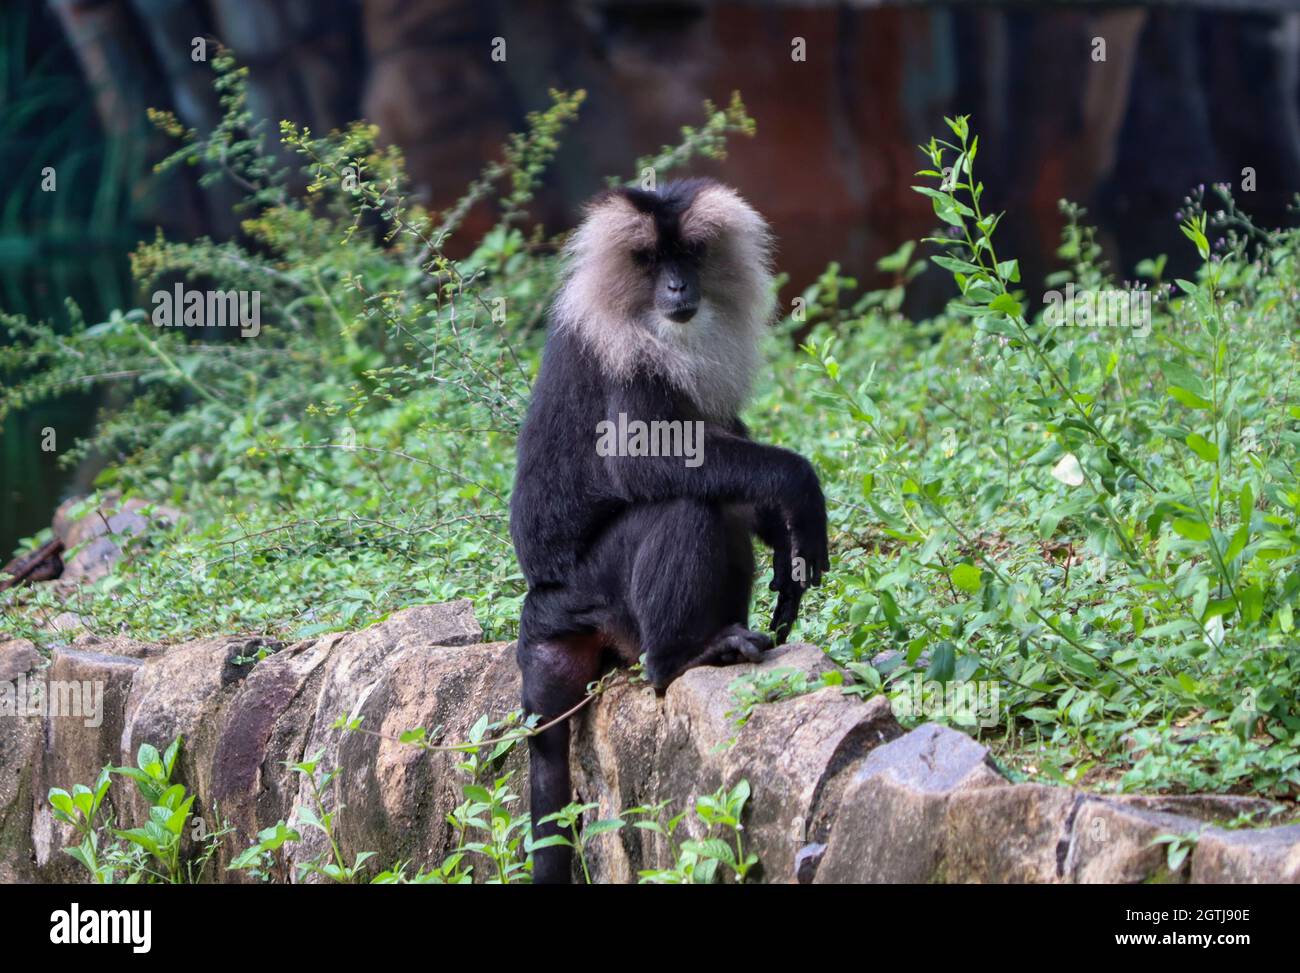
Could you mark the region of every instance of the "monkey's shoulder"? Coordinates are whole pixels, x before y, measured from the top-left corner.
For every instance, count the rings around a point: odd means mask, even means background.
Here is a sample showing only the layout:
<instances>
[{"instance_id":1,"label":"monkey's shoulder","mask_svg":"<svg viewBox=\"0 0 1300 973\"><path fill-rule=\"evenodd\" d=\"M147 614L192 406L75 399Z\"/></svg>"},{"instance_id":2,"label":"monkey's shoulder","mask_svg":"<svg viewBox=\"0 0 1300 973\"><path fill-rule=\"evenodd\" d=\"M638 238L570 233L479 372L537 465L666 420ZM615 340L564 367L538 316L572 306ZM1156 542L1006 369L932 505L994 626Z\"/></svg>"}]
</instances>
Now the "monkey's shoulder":
<instances>
[{"instance_id":1,"label":"monkey's shoulder","mask_svg":"<svg viewBox=\"0 0 1300 973\"><path fill-rule=\"evenodd\" d=\"M549 336L530 405L530 420L548 425L560 422L568 425L570 433L583 430L585 420L617 420L619 416L646 421L665 419L701 419L700 411L664 375L650 368L636 368L613 375L602 365L600 357L588 349L580 337L567 330L553 330Z\"/></svg>"}]
</instances>

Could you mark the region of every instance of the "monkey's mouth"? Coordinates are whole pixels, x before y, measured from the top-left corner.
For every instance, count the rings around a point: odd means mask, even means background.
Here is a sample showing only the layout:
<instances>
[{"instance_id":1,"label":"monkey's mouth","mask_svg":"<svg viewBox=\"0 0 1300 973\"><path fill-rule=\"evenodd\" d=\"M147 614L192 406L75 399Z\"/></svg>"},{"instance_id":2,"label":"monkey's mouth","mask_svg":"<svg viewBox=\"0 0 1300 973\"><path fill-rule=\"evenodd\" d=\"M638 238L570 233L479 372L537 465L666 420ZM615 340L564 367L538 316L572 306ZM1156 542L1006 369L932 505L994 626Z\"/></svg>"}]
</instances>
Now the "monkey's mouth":
<instances>
[{"instance_id":1,"label":"monkey's mouth","mask_svg":"<svg viewBox=\"0 0 1300 973\"><path fill-rule=\"evenodd\" d=\"M678 324L684 324L690 321L696 314L698 310L698 304L687 304L678 306L665 312L665 316L670 320Z\"/></svg>"}]
</instances>

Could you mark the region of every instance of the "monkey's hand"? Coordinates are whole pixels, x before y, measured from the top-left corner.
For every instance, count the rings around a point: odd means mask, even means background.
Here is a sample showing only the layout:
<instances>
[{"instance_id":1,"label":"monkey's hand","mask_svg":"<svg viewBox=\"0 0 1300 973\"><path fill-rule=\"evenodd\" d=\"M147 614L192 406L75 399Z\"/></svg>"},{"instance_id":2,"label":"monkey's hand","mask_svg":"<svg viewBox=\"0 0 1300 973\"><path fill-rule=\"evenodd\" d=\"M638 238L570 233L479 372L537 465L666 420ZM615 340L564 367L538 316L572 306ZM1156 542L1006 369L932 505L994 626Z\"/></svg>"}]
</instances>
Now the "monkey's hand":
<instances>
[{"instance_id":1,"label":"monkey's hand","mask_svg":"<svg viewBox=\"0 0 1300 973\"><path fill-rule=\"evenodd\" d=\"M815 475L809 466L810 482L801 497L799 507L787 513L789 556L786 568L790 581L799 586L800 591L820 584L823 573L829 570L829 550L825 499Z\"/></svg>"},{"instance_id":2,"label":"monkey's hand","mask_svg":"<svg viewBox=\"0 0 1300 973\"><path fill-rule=\"evenodd\" d=\"M773 552L773 576L768 588L778 594L772 619L769 629L774 635L775 645L785 644L797 615L804 588L793 579L791 544L788 529L781 523L780 531L771 537Z\"/></svg>"},{"instance_id":3,"label":"monkey's hand","mask_svg":"<svg viewBox=\"0 0 1300 973\"><path fill-rule=\"evenodd\" d=\"M803 593L807 588L820 582L822 574L829 569L826 513L824 499L814 476L802 509L789 516L784 528L771 537L773 549L773 576L769 589L778 593L771 628L778 644L784 644L797 617Z\"/></svg>"},{"instance_id":4,"label":"monkey's hand","mask_svg":"<svg viewBox=\"0 0 1300 973\"><path fill-rule=\"evenodd\" d=\"M780 645L785 643L788 638L790 631L797 616L802 595L802 589L795 586L788 586L779 589L770 629L773 633L775 644Z\"/></svg>"}]
</instances>

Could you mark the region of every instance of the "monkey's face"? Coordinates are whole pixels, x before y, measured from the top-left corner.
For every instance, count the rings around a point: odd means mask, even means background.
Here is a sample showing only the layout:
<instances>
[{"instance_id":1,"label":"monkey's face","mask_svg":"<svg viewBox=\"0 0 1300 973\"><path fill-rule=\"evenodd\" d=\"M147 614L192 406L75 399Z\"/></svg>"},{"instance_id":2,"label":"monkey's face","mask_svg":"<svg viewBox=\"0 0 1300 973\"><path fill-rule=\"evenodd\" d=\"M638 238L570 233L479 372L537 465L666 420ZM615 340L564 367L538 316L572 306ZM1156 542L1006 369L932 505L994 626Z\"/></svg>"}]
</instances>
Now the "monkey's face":
<instances>
[{"instance_id":1,"label":"monkey's face","mask_svg":"<svg viewBox=\"0 0 1300 973\"><path fill-rule=\"evenodd\" d=\"M632 260L644 273L654 310L675 324L684 325L691 321L699 310L701 301L701 269L704 262L706 247L701 242L691 243L678 240L661 242L655 248L639 248L632 253Z\"/></svg>"},{"instance_id":2,"label":"monkey's face","mask_svg":"<svg viewBox=\"0 0 1300 973\"><path fill-rule=\"evenodd\" d=\"M734 190L708 179L662 183L656 191L625 188L603 192L588 205L586 217L567 243L565 279L554 308L555 326L575 330L611 374L624 375L646 367L666 375L709 415L732 415L745 393L758 360L757 345L764 326L771 318L774 302L770 268L771 238L765 221Z\"/></svg>"},{"instance_id":3,"label":"monkey's face","mask_svg":"<svg viewBox=\"0 0 1300 973\"><path fill-rule=\"evenodd\" d=\"M620 321L667 340L678 340L695 331L736 323L750 314L751 286L766 272L768 236L765 223L733 190L706 179L665 183L656 191L625 188L602 193L589 205L586 219L569 244L570 278L564 314Z\"/></svg>"}]
</instances>

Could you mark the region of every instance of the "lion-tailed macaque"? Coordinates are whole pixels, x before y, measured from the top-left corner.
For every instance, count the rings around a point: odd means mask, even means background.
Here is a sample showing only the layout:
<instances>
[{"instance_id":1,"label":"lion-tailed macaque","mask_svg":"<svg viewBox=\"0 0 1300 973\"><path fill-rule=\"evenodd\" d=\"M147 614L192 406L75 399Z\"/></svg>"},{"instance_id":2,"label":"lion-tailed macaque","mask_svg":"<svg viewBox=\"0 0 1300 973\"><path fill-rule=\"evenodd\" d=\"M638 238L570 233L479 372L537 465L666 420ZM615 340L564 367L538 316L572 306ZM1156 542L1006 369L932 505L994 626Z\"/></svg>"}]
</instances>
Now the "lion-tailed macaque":
<instances>
[{"instance_id":1,"label":"lion-tailed macaque","mask_svg":"<svg viewBox=\"0 0 1300 973\"><path fill-rule=\"evenodd\" d=\"M595 198L567 247L567 270L554 306L544 358L520 439L510 530L527 586L517 646L525 710L545 721L568 711L610 666L643 660L649 681L660 689L690 667L760 659L774 639L748 628L755 535L774 551L772 589L778 593L771 631L783 642L796 617L802 593L829 568L825 502L813 465L796 452L752 441L738 416L759 363L758 342L773 313L770 231L761 216L732 189L707 179L669 183L654 191L615 189ZM570 802L569 729L565 720L530 738L530 788L535 840L559 833L555 823L536 823ZM555 844L534 852L536 882L569 881L572 851Z\"/></svg>"}]
</instances>

